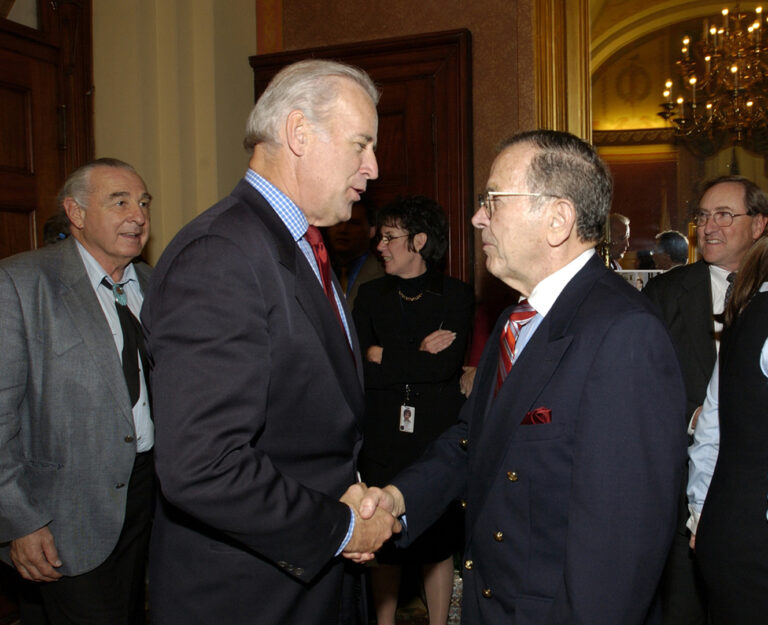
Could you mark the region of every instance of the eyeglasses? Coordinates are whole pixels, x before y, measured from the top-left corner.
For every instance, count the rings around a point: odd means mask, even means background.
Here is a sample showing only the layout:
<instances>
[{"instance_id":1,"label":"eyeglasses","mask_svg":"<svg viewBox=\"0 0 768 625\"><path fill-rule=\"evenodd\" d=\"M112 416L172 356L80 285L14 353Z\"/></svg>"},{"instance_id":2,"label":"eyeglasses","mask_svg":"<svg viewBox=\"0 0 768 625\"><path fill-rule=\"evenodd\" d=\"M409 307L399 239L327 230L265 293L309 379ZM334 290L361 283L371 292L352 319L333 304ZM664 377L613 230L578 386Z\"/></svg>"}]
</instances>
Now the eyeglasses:
<instances>
[{"instance_id":1,"label":"eyeglasses","mask_svg":"<svg viewBox=\"0 0 768 625\"><path fill-rule=\"evenodd\" d=\"M734 218L742 216L751 216L749 213L737 214L724 210L719 210L712 213L701 211L695 212L692 216L692 220L697 227L705 226L709 219L711 218L715 225L722 227L727 227L732 225Z\"/></svg>"},{"instance_id":2,"label":"eyeglasses","mask_svg":"<svg viewBox=\"0 0 768 625\"><path fill-rule=\"evenodd\" d=\"M396 236L392 236L379 234L377 238L386 245L390 245L388 244L393 240L409 236L410 235L406 233L406 234Z\"/></svg>"},{"instance_id":3,"label":"eyeglasses","mask_svg":"<svg viewBox=\"0 0 768 625\"><path fill-rule=\"evenodd\" d=\"M491 219L495 210L495 201L497 197L517 196L524 197L557 197L550 194L540 193L513 192L501 191L487 191L478 195L478 207L485 210L487 217Z\"/></svg>"}]
</instances>

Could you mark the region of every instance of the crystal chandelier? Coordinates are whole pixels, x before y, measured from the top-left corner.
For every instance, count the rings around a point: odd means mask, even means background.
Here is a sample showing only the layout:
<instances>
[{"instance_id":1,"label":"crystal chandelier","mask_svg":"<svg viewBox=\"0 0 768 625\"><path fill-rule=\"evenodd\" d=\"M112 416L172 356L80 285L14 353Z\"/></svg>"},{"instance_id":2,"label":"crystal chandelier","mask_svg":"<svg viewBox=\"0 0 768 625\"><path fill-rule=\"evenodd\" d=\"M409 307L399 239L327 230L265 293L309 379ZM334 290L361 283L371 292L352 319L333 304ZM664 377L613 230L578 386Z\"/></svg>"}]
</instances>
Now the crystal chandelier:
<instances>
[{"instance_id":1,"label":"crystal chandelier","mask_svg":"<svg viewBox=\"0 0 768 625\"><path fill-rule=\"evenodd\" d=\"M687 34L683 39L682 58L676 62L680 78L676 84L671 78L666 81L660 116L673 124L676 134L683 139L694 152L708 157L729 144L740 145L763 154L768 154L768 57L762 39L763 22L762 7L757 7L753 16L743 13L737 5L733 11L722 9L722 18L704 19L701 39L694 43Z\"/></svg>"}]
</instances>

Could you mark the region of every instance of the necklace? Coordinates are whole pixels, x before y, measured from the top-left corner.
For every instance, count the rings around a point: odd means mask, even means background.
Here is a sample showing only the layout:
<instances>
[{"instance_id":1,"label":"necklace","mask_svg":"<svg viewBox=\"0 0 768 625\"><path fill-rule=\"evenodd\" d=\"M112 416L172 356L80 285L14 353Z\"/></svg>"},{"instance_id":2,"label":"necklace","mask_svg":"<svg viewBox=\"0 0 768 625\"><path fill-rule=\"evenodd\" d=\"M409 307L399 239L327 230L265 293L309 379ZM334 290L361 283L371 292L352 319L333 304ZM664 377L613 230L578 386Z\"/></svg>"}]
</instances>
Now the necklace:
<instances>
[{"instance_id":1,"label":"necklace","mask_svg":"<svg viewBox=\"0 0 768 625\"><path fill-rule=\"evenodd\" d=\"M405 301L409 302L413 302L417 301L422 298L423 293L424 292L422 292L415 296L411 297L407 296L400 290L398 290L399 296Z\"/></svg>"}]
</instances>

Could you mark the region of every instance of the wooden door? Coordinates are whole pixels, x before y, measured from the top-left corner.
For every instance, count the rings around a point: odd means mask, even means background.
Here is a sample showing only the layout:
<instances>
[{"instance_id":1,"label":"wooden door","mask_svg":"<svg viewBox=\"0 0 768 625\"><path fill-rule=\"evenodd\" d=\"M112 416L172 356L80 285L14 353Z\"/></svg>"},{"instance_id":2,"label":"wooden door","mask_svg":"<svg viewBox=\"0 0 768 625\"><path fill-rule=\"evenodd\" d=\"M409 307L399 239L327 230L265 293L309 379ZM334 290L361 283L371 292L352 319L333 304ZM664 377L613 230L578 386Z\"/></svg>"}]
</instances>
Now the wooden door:
<instances>
[{"instance_id":1,"label":"wooden door","mask_svg":"<svg viewBox=\"0 0 768 625\"><path fill-rule=\"evenodd\" d=\"M38 224L44 221L54 210L60 169L56 129L56 62L0 49L0 174L0 187L3 191L0 197L0 258L37 247L38 237Z\"/></svg>"},{"instance_id":2,"label":"wooden door","mask_svg":"<svg viewBox=\"0 0 768 625\"><path fill-rule=\"evenodd\" d=\"M38 17L39 27L34 29L0 17L0 258L41 246L43 222L57 212L56 195L66 175L93 156L91 25L90 1L76 2L39 2Z\"/></svg>"},{"instance_id":3,"label":"wooden door","mask_svg":"<svg viewBox=\"0 0 768 625\"><path fill-rule=\"evenodd\" d=\"M446 32L253 56L249 59L254 71L255 99L259 97L274 74L286 64L310 57L335 59L361 67L368 72L381 91L377 156L379 163L379 179L370 184L368 192L379 207L400 194L422 194L437 200L445 209L450 227L450 242L447 257L447 272L468 282L472 280L471 264L473 251L470 221L473 210L471 127L471 59L469 30Z\"/></svg>"}]
</instances>

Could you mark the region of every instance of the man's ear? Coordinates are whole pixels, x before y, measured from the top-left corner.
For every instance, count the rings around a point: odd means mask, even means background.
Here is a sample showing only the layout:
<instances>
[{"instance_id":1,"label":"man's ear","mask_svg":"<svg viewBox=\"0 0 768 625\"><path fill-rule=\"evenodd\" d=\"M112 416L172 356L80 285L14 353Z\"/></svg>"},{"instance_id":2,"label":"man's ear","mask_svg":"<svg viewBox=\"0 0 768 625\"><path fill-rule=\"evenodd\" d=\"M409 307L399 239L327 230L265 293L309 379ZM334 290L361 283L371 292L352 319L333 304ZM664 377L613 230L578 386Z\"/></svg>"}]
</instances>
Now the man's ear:
<instances>
[{"instance_id":1,"label":"man's ear","mask_svg":"<svg viewBox=\"0 0 768 625\"><path fill-rule=\"evenodd\" d=\"M576 225L576 210L572 203L567 199L563 198L558 198L550 204L547 210L547 242L553 247L558 247L567 241L575 231Z\"/></svg>"},{"instance_id":2,"label":"man's ear","mask_svg":"<svg viewBox=\"0 0 768 625\"><path fill-rule=\"evenodd\" d=\"M768 217L763 214L758 214L754 216L753 225L753 241L757 240L766 230L766 226L768 223Z\"/></svg>"},{"instance_id":3,"label":"man's ear","mask_svg":"<svg viewBox=\"0 0 768 625\"><path fill-rule=\"evenodd\" d=\"M294 155L301 156L305 153L309 137L310 130L307 118L301 110L294 110L287 116L285 124L286 142L288 147Z\"/></svg>"},{"instance_id":4,"label":"man's ear","mask_svg":"<svg viewBox=\"0 0 768 625\"><path fill-rule=\"evenodd\" d=\"M85 209L80 206L72 197L66 197L62 203L65 212L70 222L71 226L79 230L83 229L84 225Z\"/></svg>"},{"instance_id":5,"label":"man's ear","mask_svg":"<svg viewBox=\"0 0 768 625\"><path fill-rule=\"evenodd\" d=\"M415 234L413 238L413 246L415 251L420 252L426 244L427 240L427 236L425 232L420 232Z\"/></svg>"}]
</instances>

